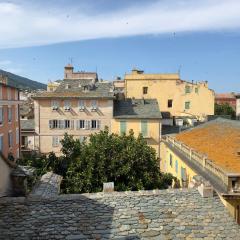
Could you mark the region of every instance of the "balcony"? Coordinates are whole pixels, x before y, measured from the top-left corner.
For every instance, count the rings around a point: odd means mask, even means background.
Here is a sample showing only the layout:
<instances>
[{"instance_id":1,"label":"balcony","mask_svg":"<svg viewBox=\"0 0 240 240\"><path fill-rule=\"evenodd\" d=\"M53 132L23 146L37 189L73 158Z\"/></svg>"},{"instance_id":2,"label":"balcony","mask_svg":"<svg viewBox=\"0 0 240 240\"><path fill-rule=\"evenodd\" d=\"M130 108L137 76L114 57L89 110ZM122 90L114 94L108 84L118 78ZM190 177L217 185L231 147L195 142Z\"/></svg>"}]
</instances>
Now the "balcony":
<instances>
[{"instance_id":1,"label":"balcony","mask_svg":"<svg viewBox=\"0 0 240 240\"><path fill-rule=\"evenodd\" d=\"M207 158L207 156L196 151L192 149L188 146L183 143L178 141L174 138L170 136L163 137L163 142L174 152L192 169L211 183L214 188L219 192L225 194L230 194L234 193L236 195L237 192L240 197L240 173L232 173L226 170L219 166L211 160Z\"/></svg>"}]
</instances>

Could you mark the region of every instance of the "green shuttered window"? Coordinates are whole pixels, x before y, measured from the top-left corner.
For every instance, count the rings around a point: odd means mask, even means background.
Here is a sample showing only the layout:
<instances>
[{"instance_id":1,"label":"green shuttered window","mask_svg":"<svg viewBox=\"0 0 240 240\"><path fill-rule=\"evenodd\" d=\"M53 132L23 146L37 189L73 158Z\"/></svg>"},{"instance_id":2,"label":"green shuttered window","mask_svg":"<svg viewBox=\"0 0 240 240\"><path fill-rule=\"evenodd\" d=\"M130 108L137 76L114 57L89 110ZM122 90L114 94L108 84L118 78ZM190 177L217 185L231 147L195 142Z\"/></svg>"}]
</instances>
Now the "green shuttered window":
<instances>
[{"instance_id":1,"label":"green shuttered window","mask_svg":"<svg viewBox=\"0 0 240 240\"><path fill-rule=\"evenodd\" d=\"M120 134L126 134L126 121L120 121Z\"/></svg>"},{"instance_id":2,"label":"green shuttered window","mask_svg":"<svg viewBox=\"0 0 240 240\"><path fill-rule=\"evenodd\" d=\"M148 122L146 121L141 121L141 132L143 136L143 137L147 137L148 135Z\"/></svg>"}]
</instances>

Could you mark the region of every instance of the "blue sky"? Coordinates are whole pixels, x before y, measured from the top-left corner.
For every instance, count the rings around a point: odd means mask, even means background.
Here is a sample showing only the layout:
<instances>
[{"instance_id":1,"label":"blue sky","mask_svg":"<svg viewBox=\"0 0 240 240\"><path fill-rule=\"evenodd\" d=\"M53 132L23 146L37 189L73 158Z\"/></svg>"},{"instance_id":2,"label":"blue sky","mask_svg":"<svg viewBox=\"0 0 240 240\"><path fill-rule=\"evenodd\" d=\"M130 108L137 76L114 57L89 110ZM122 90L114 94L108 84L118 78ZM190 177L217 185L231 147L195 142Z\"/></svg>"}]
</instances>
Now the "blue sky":
<instances>
[{"instance_id":1,"label":"blue sky","mask_svg":"<svg viewBox=\"0 0 240 240\"><path fill-rule=\"evenodd\" d=\"M0 13L7 21L0 23L1 38L0 43L0 68L39 81L46 83L50 80L62 79L63 75L63 67L72 60L75 70L97 71L101 79L113 80L117 75L122 77L134 67L153 73L177 72L180 68L182 79L191 80L208 80L211 88L218 92L240 92L240 70L239 66L240 54L240 1L234 0L203 0L198 3L192 0L167 1L163 0L146 1L142 0L134 1L123 0L119 1L105 0L91 1L66 1L62 0L45 2L41 1L24 1L17 0L5 2L0 1Z\"/></svg>"}]
</instances>

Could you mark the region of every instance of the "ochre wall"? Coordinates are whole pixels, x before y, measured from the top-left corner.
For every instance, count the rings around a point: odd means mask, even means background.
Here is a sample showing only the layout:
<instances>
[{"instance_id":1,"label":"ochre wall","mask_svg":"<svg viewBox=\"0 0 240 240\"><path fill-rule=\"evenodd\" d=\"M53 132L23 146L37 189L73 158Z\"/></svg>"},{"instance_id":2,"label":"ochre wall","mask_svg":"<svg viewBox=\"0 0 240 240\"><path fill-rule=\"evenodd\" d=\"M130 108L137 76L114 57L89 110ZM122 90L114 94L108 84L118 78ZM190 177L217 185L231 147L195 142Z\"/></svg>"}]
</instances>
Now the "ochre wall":
<instances>
[{"instance_id":1,"label":"ochre wall","mask_svg":"<svg viewBox=\"0 0 240 240\"><path fill-rule=\"evenodd\" d=\"M125 77L125 91L126 97L131 98L133 97L138 98L157 98L159 106L161 111L169 112L174 116L189 116L196 115L201 119L208 115L214 115L214 92L208 88L208 84L205 82L200 82L196 84L188 83L188 82L177 79L177 75L166 75L162 76L161 74L127 74ZM185 104L186 100L191 102L191 106L189 110L185 110ZM168 108L168 99L173 99L173 104L172 108ZM186 85L190 86L191 93L185 93L185 87ZM148 94L143 94L143 87L148 87ZM198 93L195 92L195 88L198 88Z\"/></svg>"},{"instance_id":2,"label":"ochre wall","mask_svg":"<svg viewBox=\"0 0 240 240\"><path fill-rule=\"evenodd\" d=\"M150 138L146 138L148 145L149 145L155 149L157 153L157 156L159 156L159 141L161 137L161 124L160 120L156 119L152 120L148 119L143 119L148 121L148 137ZM112 132L118 134L120 134L120 121L126 121L126 130L127 134L131 129L134 131L135 136L138 136L141 131L141 119L113 119L112 122Z\"/></svg>"},{"instance_id":3,"label":"ochre wall","mask_svg":"<svg viewBox=\"0 0 240 240\"><path fill-rule=\"evenodd\" d=\"M187 180L188 184L196 174L197 176L197 173L189 167L172 151L162 142L161 141L160 148L161 149L160 156L161 160L160 163L160 167L161 171L168 173L170 173L174 176L179 180L181 185L182 185L181 171L181 167L186 169ZM175 164L176 160L178 163L178 171L176 172L175 168ZM170 153L172 156L172 166L170 166Z\"/></svg>"}]
</instances>

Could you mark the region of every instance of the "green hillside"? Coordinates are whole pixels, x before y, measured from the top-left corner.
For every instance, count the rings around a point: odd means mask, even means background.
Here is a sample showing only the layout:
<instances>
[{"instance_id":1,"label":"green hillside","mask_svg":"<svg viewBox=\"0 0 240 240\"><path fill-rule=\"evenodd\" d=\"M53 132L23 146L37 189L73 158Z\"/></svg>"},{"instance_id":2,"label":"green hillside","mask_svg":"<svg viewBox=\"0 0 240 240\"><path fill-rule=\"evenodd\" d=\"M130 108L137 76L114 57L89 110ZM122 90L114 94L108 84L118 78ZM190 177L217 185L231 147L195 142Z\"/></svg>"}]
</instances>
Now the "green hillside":
<instances>
[{"instance_id":1,"label":"green hillside","mask_svg":"<svg viewBox=\"0 0 240 240\"><path fill-rule=\"evenodd\" d=\"M28 89L29 90L45 89L44 90L47 88L47 85L29 79L6 71L0 69L0 74L9 76L8 77L8 84L10 85L18 88L24 90Z\"/></svg>"}]
</instances>

